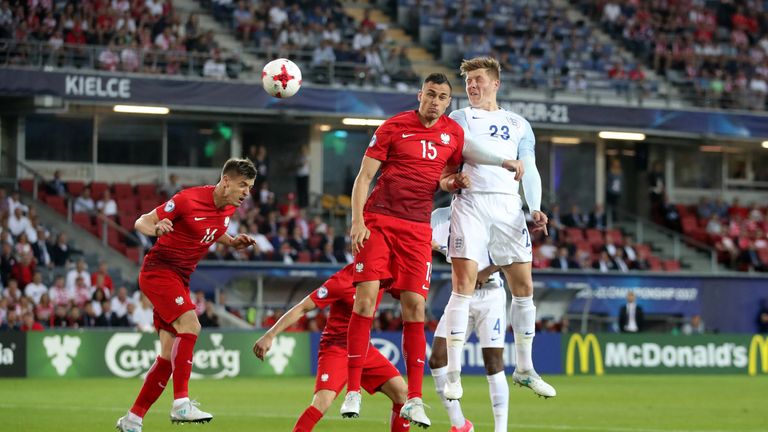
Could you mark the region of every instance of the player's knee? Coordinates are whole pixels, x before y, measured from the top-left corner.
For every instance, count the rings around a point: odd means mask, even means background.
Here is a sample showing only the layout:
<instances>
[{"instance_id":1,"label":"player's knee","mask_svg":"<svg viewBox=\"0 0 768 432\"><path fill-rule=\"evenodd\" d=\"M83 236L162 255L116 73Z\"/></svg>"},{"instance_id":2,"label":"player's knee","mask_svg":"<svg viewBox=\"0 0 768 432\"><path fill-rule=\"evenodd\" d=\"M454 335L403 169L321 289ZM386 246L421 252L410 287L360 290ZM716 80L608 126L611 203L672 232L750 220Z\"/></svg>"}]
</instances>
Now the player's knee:
<instances>
[{"instance_id":1,"label":"player's knee","mask_svg":"<svg viewBox=\"0 0 768 432\"><path fill-rule=\"evenodd\" d=\"M353 307L353 311L359 315L366 316L370 317L374 315L375 309L375 299L371 300L367 298L362 298L356 297L355 302Z\"/></svg>"},{"instance_id":2,"label":"player's knee","mask_svg":"<svg viewBox=\"0 0 768 432\"><path fill-rule=\"evenodd\" d=\"M500 372L504 371L503 359L492 359L494 360L487 361L485 365L486 373L488 375L494 375Z\"/></svg>"},{"instance_id":3,"label":"player's knee","mask_svg":"<svg viewBox=\"0 0 768 432\"><path fill-rule=\"evenodd\" d=\"M322 413L324 414L328 409L333 402L333 398L319 397L314 397L312 402L312 406Z\"/></svg>"}]
</instances>

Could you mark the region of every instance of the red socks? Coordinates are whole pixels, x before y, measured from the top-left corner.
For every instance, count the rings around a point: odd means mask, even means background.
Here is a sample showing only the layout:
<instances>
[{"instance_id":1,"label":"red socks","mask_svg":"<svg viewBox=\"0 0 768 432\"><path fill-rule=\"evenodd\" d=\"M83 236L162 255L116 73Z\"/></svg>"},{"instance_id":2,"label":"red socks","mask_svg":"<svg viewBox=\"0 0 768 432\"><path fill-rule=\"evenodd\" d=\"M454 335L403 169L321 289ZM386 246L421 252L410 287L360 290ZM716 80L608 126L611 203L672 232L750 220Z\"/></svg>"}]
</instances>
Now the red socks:
<instances>
[{"instance_id":1,"label":"red socks","mask_svg":"<svg viewBox=\"0 0 768 432\"><path fill-rule=\"evenodd\" d=\"M403 327L402 346L406 367L408 382L408 399L415 397L422 398L422 385L424 372L426 352L426 341L423 322L404 322Z\"/></svg>"},{"instance_id":2,"label":"red socks","mask_svg":"<svg viewBox=\"0 0 768 432\"><path fill-rule=\"evenodd\" d=\"M313 406L309 406L302 414L299 418L294 427L292 432L308 432L312 431L314 427L321 419L324 415L318 409Z\"/></svg>"},{"instance_id":3,"label":"red socks","mask_svg":"<svg viewBox=\"0 0 768 432\"><path fill-rule=\"evenodd\" d=\"M197 335L189 333L178 333L175 338L172 350L171 360L173 364L173 379L174 399L178 399L188 397L188 383L191 375L194 346L196 342Z\"/></svg>"},{"instance_id":4,"label":"red socks","mask_svg":"<svg viewBox=\"0 0 768 432\"><path fill-rule=\"evenodd\" d=\"M130 410L133 414L143 418L146 413L153 403L157 400L164 390L172 373L172 365L170 361L158 356L155 362L147 373L144 383L136 400L133 406Z\"/></svg>"},{"instance_id":5,"label":"red socks","mask_svg":"<svg viewBox=\"0 0 768 432\"><path fill-rule=\"evenodd\" d=\"M391 428L391 432L406 432L410 430L410 422L400 417L400 411L403 405L404 404L393 404L390 422Z\"/></svg>"},{"instance_id":6,"label":"red socks","mask_svg":"<svg viewBox=\"0 0 768 432\"><path fill-rule=\"evenodd\" d=\"M349 323L347 339L348 359L348 376L347 391L355 391L359 392L361 387L361 379L362 371L370 342L370 331L373 320L373 317L366 317L353 312Z\"/></svg>"}]
</instances>

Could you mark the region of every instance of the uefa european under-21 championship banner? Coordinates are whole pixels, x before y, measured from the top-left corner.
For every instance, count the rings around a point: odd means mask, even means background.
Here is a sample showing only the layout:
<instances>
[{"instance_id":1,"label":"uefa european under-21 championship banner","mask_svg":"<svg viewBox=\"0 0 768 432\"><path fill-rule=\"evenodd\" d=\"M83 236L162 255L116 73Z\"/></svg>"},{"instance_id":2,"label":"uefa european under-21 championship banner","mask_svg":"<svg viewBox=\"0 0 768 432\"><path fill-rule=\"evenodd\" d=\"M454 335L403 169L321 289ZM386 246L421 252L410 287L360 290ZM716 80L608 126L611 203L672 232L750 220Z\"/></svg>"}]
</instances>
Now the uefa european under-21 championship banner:
<instances>
[{"instance_id":1,"label":"uefa european under-21 championship banner","mask_svg":"<svg viewBox=\"0 0 768 432\"><path fill-rule=\"evenodd\" d=\"M29 377L100 377L111 376L125 378L142 377L152 365L159 352L160 344L155 333L123 332L91 330L87 331L48 331L27 333L27 371ZM192 378L219 378L265 376L300 376L309 374L309 333L286 333L276 338L265 361L258 360L252 353L252 345L263 332L251 332L229 331L225 332L203 331L198 338L193 359Z\"/></svg>"},{"instance_id":2,"label":"uefa european under-21 championship banner","mask_svg":"<svg viewBox=\"0 0 768 432\"><path fill-rule=\"evenodd\" d=\"M534 338L533 356L538 372L544 374L561 374L562 370L560 334L539 334ZM401 348L402 332L371 332L371 343L405 375L405 363ZM462 373L470 375L485 375L482 353L482 349L474 333L465 345L462 366ZM506 372L511 373L514 369L516 364L513 337L507 332L504 347L504 363ZM320 334L314 332L311 336L312 370L313 375L317 372L317 357L319 346ZM426 332L427 348L426 354L428 359L431 353L431 345L434 336L434 332ZM429 365L425 364L425 374L429 374Z\"/></svg>"},{"instance_id":3,"label":"uefa european under-21 championship banner","mask_svg":"<svg viewBox=\"0 0 768 432\"><path fill-rule=\"evenodd\" d=\"M411 91L404 93L304 87L297 96L286 99L271 98L263 90L260 82L229 81L225 82L177 77L149 77L105 72L73 73L10 68L0 68L0 95L13 96L49 95L69 100L87 100L92 102L159 104L191 110L205 110L226 109L231 112L267 112L276 110L343 115L347 114L380 117L387 117L416 107L415 93ZM553 102L501 101L501 105L524 116L533 123L561 124L600 127L615 127L747 138L768 136L768 116L757 114L742 114L701 110L675 110L605 106L589 104L565 104ZM466 105L466 100L459 96L454 99L453 109Z\"/></svg>"},{"instance_id":4,"label":"uefa european under-21 championship banner","mask_svg":"<svg viewBox=\"0 0 768 432\"><path fill-rule=\"evenodd\" d=\"M768 338L761 335L740 334L679 336L652 334L572 334L562 336L563 368L566 375L583 374L589 373L598 375L609 374L743 374L752 376L768 374Z\"/></svg>"}]
</instances>

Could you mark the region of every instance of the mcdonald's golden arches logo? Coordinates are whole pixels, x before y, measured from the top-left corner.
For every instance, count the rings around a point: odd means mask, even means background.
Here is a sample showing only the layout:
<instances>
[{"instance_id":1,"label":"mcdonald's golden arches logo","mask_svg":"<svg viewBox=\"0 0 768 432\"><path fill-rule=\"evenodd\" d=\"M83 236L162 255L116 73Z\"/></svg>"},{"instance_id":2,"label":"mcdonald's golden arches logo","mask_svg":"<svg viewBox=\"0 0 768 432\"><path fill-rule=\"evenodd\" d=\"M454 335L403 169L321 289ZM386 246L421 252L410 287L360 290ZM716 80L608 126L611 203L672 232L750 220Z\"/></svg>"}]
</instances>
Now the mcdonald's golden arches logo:
<instances>
[{"instance_id":1,"label":"mcdonald's golden arches logo","mask_svg":"<svg viewBox=\"0 0 768 432\"><path fill-rule=\"evenodd\" d=\"M565 364L566 375L570 376L574 375L575 350L578 350L579 356L580 373L585 374L589 372L589 356L591 351L594 359L595 371L595 375L600 376L604 375L604 368L601 348L596 336L591 333L584 336L580 334L573 334L569 340L566 351L566 366Z\"/></svg>"},{"instance_id":2,"label":"mcdonald's golden arches logo","mask_svg":"<svg viewBox=\"0 0 768 432\"><path fill-rule=\"evenodd\" d=\"M762 336L762 335L757 334L752 337L749 348L748 374L751 376L757 375L758 371L758 357L760 357L761 367L762 373L768 373L768 338Z\"/></svg>"}]
</instances>

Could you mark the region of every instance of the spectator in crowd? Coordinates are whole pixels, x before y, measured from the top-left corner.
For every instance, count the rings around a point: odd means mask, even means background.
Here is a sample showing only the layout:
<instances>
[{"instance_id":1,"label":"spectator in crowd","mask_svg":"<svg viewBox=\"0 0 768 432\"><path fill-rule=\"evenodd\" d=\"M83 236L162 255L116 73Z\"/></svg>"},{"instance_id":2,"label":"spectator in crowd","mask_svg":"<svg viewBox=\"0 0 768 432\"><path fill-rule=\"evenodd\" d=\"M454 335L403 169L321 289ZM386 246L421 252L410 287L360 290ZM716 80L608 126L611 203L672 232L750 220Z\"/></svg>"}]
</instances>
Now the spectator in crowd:
<instances>
[{"instance_id":1,"label":"spectator in crowd","mask_svg":"<svg viewBox=\"0 0 768 432\"><path fill-rule=\"evenodd\" d=\"M40 323L35 320L34 312L27 312L22 315L22 322L20 330L24 332L33 331L43 331L44 327Z\"/></svg>"},{"instance_id":2,"label":"spectator in crowd","mask_svg":"<svg viewBox=\"0 0 768 432\"><path fill-rule=\"evenodd\" d=\"M103 284L110 292L113 288L113 282L111 277L108 271L108 265L106 261L100 261L97 270L91 273L91 285L96 286L97 279L100 275L104 279Z\"/></svg>"},{"instance_id":3,"label":"spectator in crowd","mask_svg":"<svg viewBox=\"0 0 768 432\"><path fill-rule=\"evenodd\" d=\"M700 335L706 333L706 328L700 314L695 314L690 317L688 322L684 323L681 329L681 333L684 335Z\"/></svg>"},{"instance_id":4,"label":"spectator in crowd","mask_svg":"<svg viewBox=\"0 0 768 432\"><path fill-rule=\"evenodd\" d=\"M600 254L599 259L594 263L592 267L597 270L601 272L607 272L612 271L617 269L616 265L609 255L607 251L603 250Z\"/></svg>"},{"instance_id":5,"label":"spectator in crowd","mask_svg":"<svg viewBox=\"0 0 768 432\"><path fill-rule=\"evenodd\" d=\"M43 283L43 279L41 271L35 271L31 282L25 286L24 291L26 296L28 296L35 304L39 304L41 299L42 295L48 293L49 288Z\"/></svg>"},{"instance_id":6,"label":"spectator in crowd","mask_svg":"<svg viewBox=\"0 0 768 432\"><path fill-rule=\"evenodd\" d=\"M121 325L122 321L121 317L116 314L112 309L112 303L108 300L104 300L102 303L102 313L98 317L96 321L96 327L118 327Z\"/></svg>"},{"instance_id":7,"label":"spectator in crowd","mask_svg":"<svg viewBox=\"0 0 768 432\"><path fill-rule=\"evenodd\" d=\"M212 51L211 57L205 62L203 69L203 77L213 78L219 80L223 80L227 78L226 63L221 59L221 54L218 48Z\"/></svg>"},{"instance_id":8,"label":"spectator in crowd","mask_svg":"<svg viewBox=\"0 0 768 432\"><path fill-rule=\"evenodd\" d=\"M194 297L192 300L195 305L195 310L197 315L199 316L204 313L205 309L205 305L206 301L205 294L202 290L198 290L194 292Z\"/></svg>"},{"instance_id":9,"label":"spectator in crowd","mask_svg":"<svg viewBox=\"0 0 768 432\"><path fill-rule=\"evenodd\" d=\"M664 198L666 195L664 167L662 163L657 161L653 163L652 168L648 176L649 191L649 195L651 210L651 215L654 221L659 221L664 220Z\"/></svg>"},{"instance_id":10,"label":"spectator in crowd","mask_svg":"<svg viewBox=\"0 0 768 432\"><path fill-rule=\"evenodd\" d=\"M160 189L160 193L164 195L167 199L173 197L177 193L182 190L182 186L179 183L178 179L178 175L171 173L168 178L168 182L163 185Z\"/></svg>"},{"instance_id":11,"label":"spectator in crowd","mask_svg":"<svg viewBox=\"0 0 768 432\"><path fill-rule=\"evenodd\" d=\"M19 331L21 328L21 323L18 314L15 309L8 309L6 317L4 323L0 324L0 330L7 331Z\"/></svg>"},{"instance_id":12,"label":"spectator in crowd","mask_svg":"<svg viewBox=\"0 0 768 432\"><path fill-rule=\"evenodd\" d=\"M619 204L623 193L624 184L623 171L620 160L614 157L611 161L609 170L607 174L606 183L606 203L610 211L615 210ZM615 219L615 214L613 216Z\"/></svg>"},{"instance_id":13,"label":"spectator in crowd","mask_svg":"<svg viewBox=\"0 0 768 432\"><path fill-rule=\"evenodd\" d=\"M7 286L8 280L11 276L12 271L17 261L13 251L13 247L11 243L4 242L0 247L0 278L1 286Z\"/></svg>"},{"instance_id":14,"label":"spectator in crowd","mask_svg":"<svg viewBox=\"0 0 768 432\"><path fill-rule=\"evenodd\" d=\"M15 208L21 208L23 214L26 214L28 210L28 206L22 203L19 191L15 190L11 194L7 201L8 205L8 214L11 215L15 214Z\"/></svg>"},{"instance_id":15,"label":"spectator in crowd","mask_svg":"<svg viewBox=\"0 0 768 432\"><path fill-rule=\"evenodd\" d=\"M96 207L99 213L102 215L112 218L116 217L118 213L118 209L116 201L112 198L110 190L106 189L103 194L102 198L96 203Z\"/></svg>"},{"instance_id":16,"label":"spectator in crowd","mask_svg":"<svg viewBox=\"0 0 768 432\"><path fill-rule=\"evenodd\" d=\"M29 229L30 229L31 225L29 218L25 215L25 208L21 206L15 206L12 213L8 219L8 229L13 237L17 237Z\"/></svg>"},{"instance_id":17,"label":"spectator in crowd","mask_svg":"<svg viewBox=\"0 0 768 432\"><path fill-rule=\"evenodd\" d=\"M75 290L75 283L78 277L82 278L84 284L89 288L91 284L91 276L87 269L87 265L84 259L80 258L76 263L75 267L67 273L66 280L66 284L67 289L71 290Z\"/></svg>"},{"instance_id":18,"label":"spectator in crowd","mask_svg":"<svg viewBox=\"0 0 768 432\"><path fill-rule=\"evenodd\" d=\"M218 317L215 311L215 306L213 302L206 300L204 302L204 309L203 313L199 315L200 325L205 328L208 327L219 327Z\"/></svg>"},{"instance_id":19,"label":"spectator in crowd","mask_svg":"<svg viewBox=\"0 0 768 432\"><path fill-rule=\"evenodd\" d=\"M757 333L762 335L768 334L768 298L763 299L760 309L757 314L756 321L757 329Z\"/></svg>"},{"instance_id":20,"label":"spectator in crowd","mask_svg":"<svg viewBox=\"0 0 768 432\"><path fill-rule=\"evenodd\" d=\"M38 304L34 307L35 315L38 320L44 323L48 323L53 314L54 310L54 306L51 302L49 295L46 293L41 296Z\"/></svg>"},{"instance_id":21,"label":"spectator in crowd","mask_svg":"<svg viewBox=\"0 0 768 432\"><path fill-rule=\"evenodd\" d=\"M132 316L132 320L135 324L137 329L142 332L151 333L155 331L154 327L153 312L152 306L148 299L142 294Z\"/></svg>"},{"instance_id":22,"label":"spectator in crowd","mask_svg":"<svg viewBox=\"0 0 768 432\"><path fill-rule=\"evenodd\" d=\"M48 248L50 255L52 264L57 267L63 267L68 263L71 255L74 251L70 247L67 242L68 241L67 236L63 231L56 236L55 243Z\"/></svg>"},{"instance_id":23,"label":"spectator in crowd","mask_svg":"<svg viewBox=\"0 0 768 432\"><path fill-rule=\"evenodd\" d=\"M61 178L61 170L55 170L53 177L46 185L46 190L49 195L59 196L64 197L67 193L66 186L64 182Z\"/></svg>"},{"instance_id":24,"label":"spectator in crowd","mask_svg":"<svg viewBox=\"0 0 768 432\"><path fill-rule=\"evenodd\" d=\"M6 288L2 290L2 297L6 299L9 306L15 306L20 300L23 295L23 293L19 287L18 283L16 279L10 278L6 287Z\"/></svg>"},{"instance_id":25,"label":"spectator in crowd","mask_svg":"<svg viewBox=\"0 0 768 432\"><path fill-rule=\"evenodd\" d=\"M621 272L628 272L630 269L630 264L626 261L623 247L616 250L616 254L613 260L617 270Z\"/></svg>"},{"instance_id":26,"label":"spectator in crowd","mask_svg":"<svg viewBox=\"0 0 768 432\"><path fill-rule=\"evenodd\" d=\"M580 211L579 206L575 204L571 206L571 212L563 218L563 222L565 226L570 227L583 229L588 227L589 221L587 217Z\"/></svg>"},{"instance_id":27,"label":"spectator in crowd","mask_svg":"<svg viewBox=\"0 0 768 432\"><path fill-rule=\"evenodd\" d=\"M644 315L642 307L636 303L636 298L635 293L630 291L627 295L627 303L620 308L619 315L619 332L636 333L644 331Z\"/></svg>"},{"instance_id":28,"label":"spectator in crowd","mask_svg":"<svg viewBox=\"0 0 768 432\"><path fill-rule=\"evenodd\" d=\"M90 302L83 305L82 320L82 326L85 328L90 328L97 327L97 324L99 316L94 308L94 302ZM99 304L99 310L101 310L101 306Z\"/></svg>"},{"instance_id":29,"label":"spectator in crowd","mask_svg":"<svg viewBox=\"0 0 768 432\"><path fill-rule=\"evenodd\" d=\"M111 306L110 310L114 312L119 319L124 318L127 312L127 305L132 302L127 293L127 287L122 286L117 289L117 295L112 297L110 302Z\"/></svg>"},{"instance_id":30,"label":"spectator in crowd","mask_svg":"<svg viewBox=\"0 0 768 432\"><path fill-rule=\"evenodd\" d=\"M262 184L268 180L269 169L270 163L266 146L262 145L250 145L247 157L254 165L257 171L256 182L254 186L254 190L262 190ZM261 199L256 201L261 202Z\"/></svg>"},{"instance_id":31,"label":"spectator in crowd","mask_svg":"<svg viewBox=\"0 0 768 432\"><path fill-rule=\"evenodd\" d=\"M37 263L44 267L51 267L53 265L48 246L49 232L42 226L37 226L37 241L32 244L32 246Z\"/></svg>"},{"instance_id":32,"label":"spectator in crowd","mask_svg":"<svg viewBox=\"0 0 768 432\"><path fill-rule=\"evenodd\" d=\"M550 267L554 269L564 270L573 269L578 269L580 265L570 258L570 254L568 248L564 246L558 247L558 252L556 257L550 261Z\"/></svg>"},{"instance_id":33,"label":"spectator in crowd","mask_svg":"<svg viewBox=\"0 0 768 432\"><path fill-rule=\"evenodd\" d=\"M68 313L68 306L64 305L56 305L55 308L54 313L51 317L49 328L65 328L69 326Z\"/></svg>"},{"instance_id":34,"label":"spectator in crowd","mask_svg":"<svg viewBox=\"0 0 768 432\"><path fill-rule=\"evenodd\" d=\"M737 265L741 266L749 271L757 271L762 272L767 270L766 263L763 263L760 257L754 240L749 240L748 247L742 251L737 260Z\"/></svg>"},{"instance_id":35,"label":"spectator in crowd","mask_svg":"<svg viewBox=\"0 0 768 432\"><path fill-rule=\"evenodd\" d=\"M600 204L596 204L593 210L590 214L589 219L589 227L592 228L603 230L607 228L607 224L605 212L603 206Z\"/></svg>"},{"instance_id":36,"label":"spectator in crowd","mask_svg":"<svg viewBox=\"0 0 768 432\"><path fill-rule=\"evenodd\" d=\"M82 307L91 300L92 296L91 292L91 288L86 284L85 280L82 276L78 276L75 280L74 286L73 299L73 303L78 307Z\"/></svg>"},{"instance_id":37,"label":"spectator in crowd","mask_svg":"<svg viewBox=\"0 0 768 432\"><path fill-rule=\"evenodd\" d=\"M14 252L17 256L22 257L28 254L33 256L33 250L32 246L29 241L26 230L20 234L17 238L14 247Z\"/></svg>"},{"instance_id":38,"label":"spectator in crowd","mask_svg":"<svg viewBox=\"0 0 768 432\"><path fill-rule=\"evenodd\" d=\"M65 282L65 278L62 276L57 276L54 280L53 284L49 290L49 296L51 301L54 306L58 306L61 305L67 307L74 298L74 289L71 290L66 287Z\"/></svg>"},{"instance_id":39,"label":"spectator in crowd","mask_svg":"<svg viewBox=\"0 0 768 432\"><path fill-rule=\"evenodd\" d=\"M103 311L102 310L102 303L108 299L104 291L100 290L95 290L92 295L90 303L91 307L96 315L97 316L101 315Z\"/></svg>"},{"instance_id":40,"label":"spectator in crowd","mask_svg":"<svg viewBox=\"0 0 768 432\"><path fill-rule=\"evenodd\" d=\"M300 147L295 163L296 171L295 170L296 188L296 192L298 196L298 206L301 208L306 208L309 203L309 185L310 161L309 146L303 143Z\"/></svg>"},{"instance_id":41,"label":"spectator in crowd","mask_svg":"<svg viewBox=\"0 0 768 432\"><path fill-rule=\"evenodd\" d=\"M82 212L91 214L95 213L96 209L96 205L91 195L91 191L90 187L85 187L82 192L81 195L76 198L73 207L73 211L76 213Z\"/></svg>"}]
</instances>

